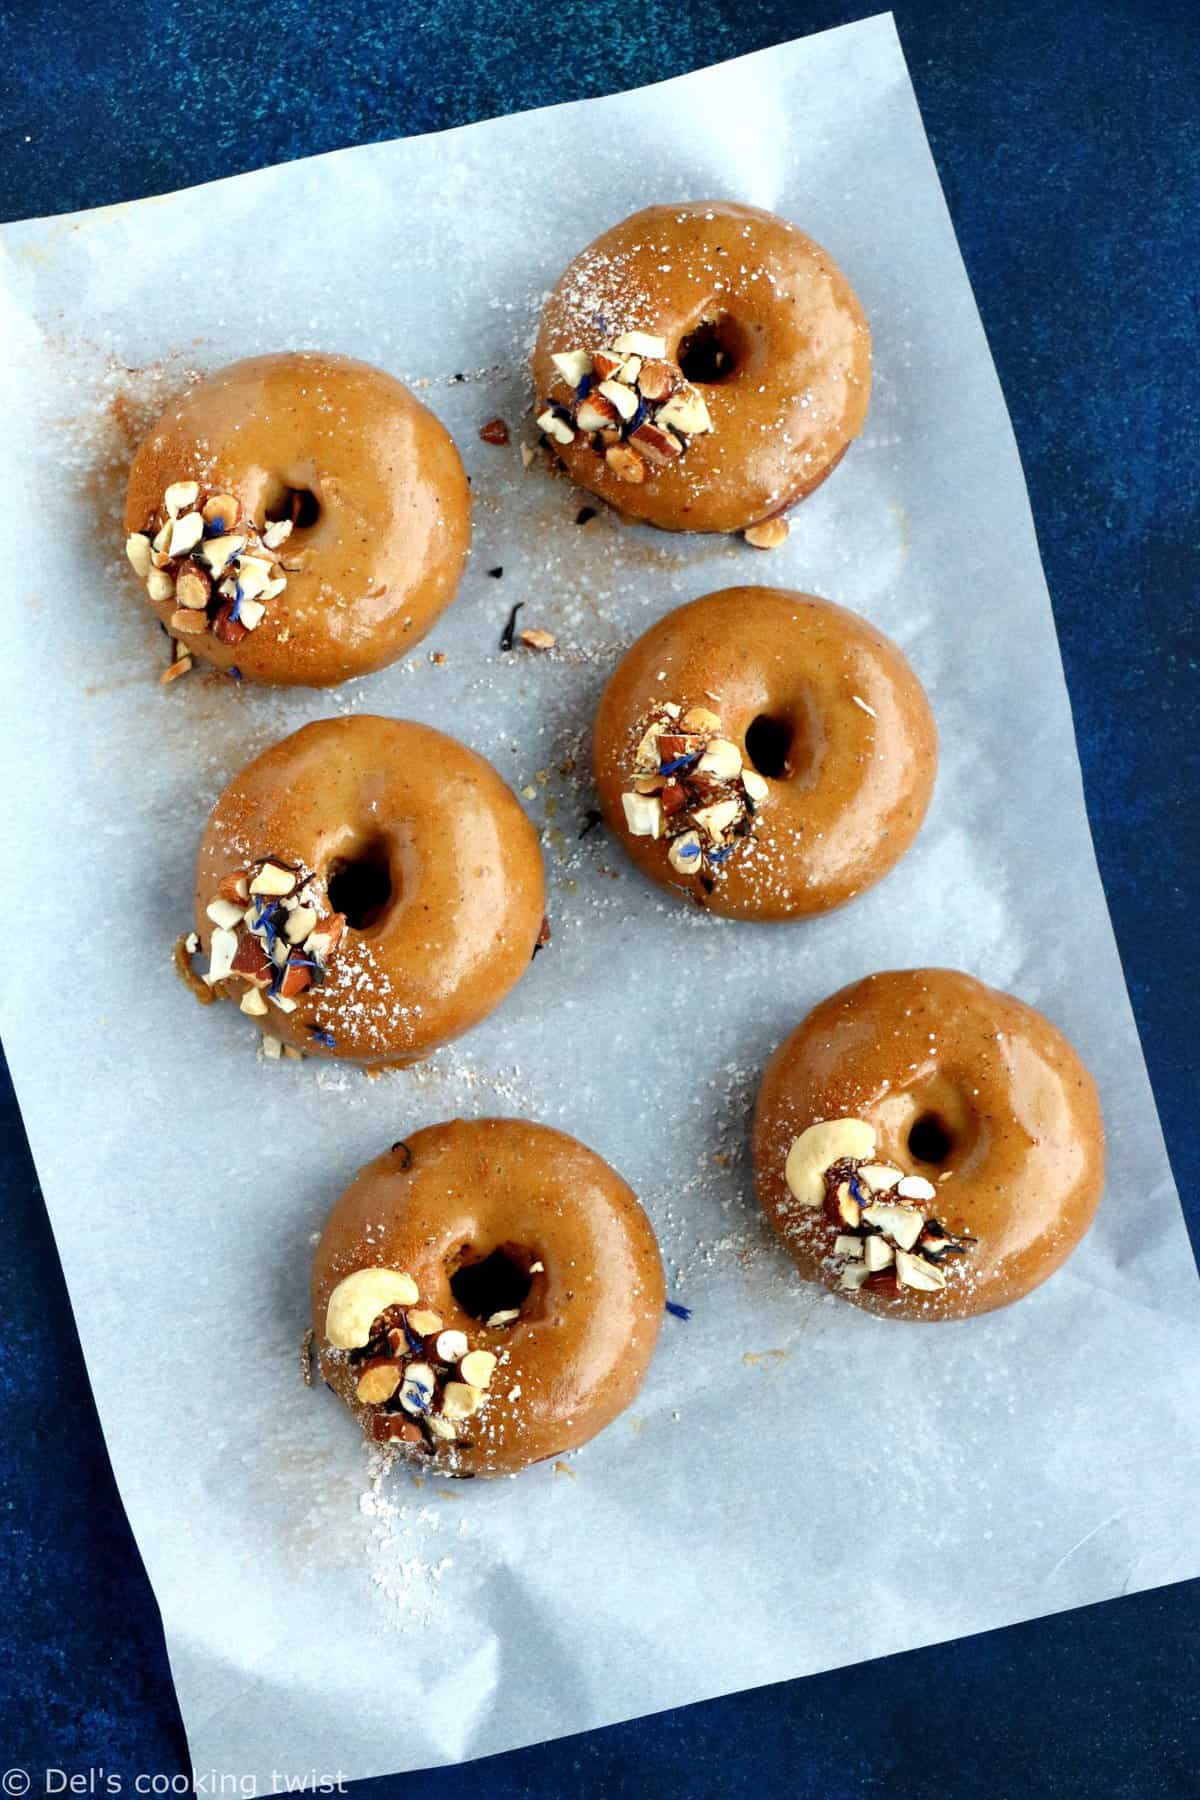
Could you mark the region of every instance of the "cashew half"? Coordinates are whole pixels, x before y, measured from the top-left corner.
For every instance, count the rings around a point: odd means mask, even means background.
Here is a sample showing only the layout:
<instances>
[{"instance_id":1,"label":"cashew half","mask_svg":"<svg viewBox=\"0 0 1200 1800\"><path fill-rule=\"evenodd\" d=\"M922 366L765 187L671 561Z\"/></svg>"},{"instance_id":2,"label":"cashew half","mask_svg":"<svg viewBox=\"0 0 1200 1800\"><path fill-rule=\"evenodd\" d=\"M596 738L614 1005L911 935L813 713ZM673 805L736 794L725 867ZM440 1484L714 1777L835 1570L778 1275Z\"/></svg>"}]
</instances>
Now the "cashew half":
<instances>
[{"instance_id":1,"label":"cashew half","mask_svg":"<svg viewBox=\"0 0 1200 1800\"><path fill-rule=\"evenodd\" d=\"M875 1155L876 1137L874 1129L865 1122L852 1117L817 1123L806 1129L791 1145L785 1164L785 1180L794 1198L804 1205L816 1208L823 1204L825 1194L824 1175L826 1170L842 1159L864 1160Z\"/></svg>"},{"instance_id":2,"label":"cashew half","mask_svg":"<svg viewBox=\"0 0 1200 1800\"><path fill-rule=\"evenodd\" d=\"M392 1305L411 1306L418 1301L417 1285L408 1274L384 1268L358 1269L339 1283L330 1296L326 1317L326 1339L336 1348L351 1349L364 1347L370 1340L370 1327L379 1314Z\"/></svg>"}]
</instances>

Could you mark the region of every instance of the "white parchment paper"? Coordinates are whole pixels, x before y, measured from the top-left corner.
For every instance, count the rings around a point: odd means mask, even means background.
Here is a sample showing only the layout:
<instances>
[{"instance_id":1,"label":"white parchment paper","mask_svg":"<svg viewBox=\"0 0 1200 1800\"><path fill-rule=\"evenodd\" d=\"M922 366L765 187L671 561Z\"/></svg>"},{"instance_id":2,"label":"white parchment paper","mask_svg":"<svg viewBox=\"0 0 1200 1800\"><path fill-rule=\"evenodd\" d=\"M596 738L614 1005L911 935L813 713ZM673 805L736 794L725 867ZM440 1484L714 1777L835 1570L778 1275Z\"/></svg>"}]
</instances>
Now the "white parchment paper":
<instances>
[{"instance_id":1,"label":"white parchment paper","mask_svg":"<svg viewBox=\"0 0 1200 1800\"><path fill-rule=\"evenodd\" d=\"M0 322L7 365L1 451L6 892L19 917L1 964L3 1028L113 1463L159 1601L196 1768L254 1777L315 1767L356 1777L479 1754L1196 1575L1198 1288L1090 847L1066 694L1017 453L890 18L879 18L642 91L280 167L189 193L4 230ZM614 1162L646 1200L689 1323L671 1320L634 1409L578 1457L509 1482L456 1485L380 1475L333 1397L300 1384L311 1238L356 1166L423 1122L497 1112L527 1114L569 1129ZM421 1070L376 1079L324 1064L263 1066L236 1011L197 1009L170 971L170 943L188 921L193 851L216 792L251 754L308 719L352 709L409 715L450 729L496 761L543 830L555 939L497 1017ZM1094 1231L1064 1272L1016 1309L971 1323L927 1329L873 1319L802 1286L756 1214L743 1141L763 1059L818 998L876 967L959 964L1041 1006L1070 1034L1099 1076L1111 1139L1111 1182ZM120 503L130 439L194 368L301 345L361 355L414 382L456 435L475 482L477 540L460 599L409 663L332 694L274 694L199 675L160 690L163 642L121 557ZM477 433L497 413L516 427L527 399L524 355L544 293L574 251L633 208L666 198L734 197L780 211L824 243L852 276L873 325L877 380L866 434L770 558L736 541L676 538L575 515L585 495ZM754 580L814 590L860 610L903 644L931 693L944 758L930 821L896 874L843 912L817 922L763 928L694 916L639 880L600 830L581 840L591 709L623 645L667 608L721 585ZM509 603L559 637L553 656L496 651ZM660 1037L694 1046L685 1074L654 1050Z\"/></svg>"}]
</instances>

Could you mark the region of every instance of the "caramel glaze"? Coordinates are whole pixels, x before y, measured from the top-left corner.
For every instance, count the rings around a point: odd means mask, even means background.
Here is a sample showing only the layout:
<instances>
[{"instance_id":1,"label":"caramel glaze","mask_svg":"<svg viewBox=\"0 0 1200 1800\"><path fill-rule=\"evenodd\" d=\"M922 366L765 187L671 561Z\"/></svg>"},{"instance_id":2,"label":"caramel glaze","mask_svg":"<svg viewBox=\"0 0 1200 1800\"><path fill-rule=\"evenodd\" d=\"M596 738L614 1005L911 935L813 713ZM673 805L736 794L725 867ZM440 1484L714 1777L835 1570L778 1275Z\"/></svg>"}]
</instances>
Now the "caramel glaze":
<instances>
[{"instance_id":1,"label":"caramel glaze","mask_svg":"<svg viewBox=\"0 0 1200 1800\"><path fill-rule=\"evenodd\" d=\"M426 1464L460 1474L501 1476L573 1449L593 1438L632 1402L643 1382L664 1313L664 1276L653 1228L631 1189L595 1152L557 1130L521 1119L450 1121L421 1130L364 1168L333 1208L317 1249L312 1276L313 1325L323 1377L370 1431L374 1409L356 1401L353 1366L324 1340L326 1308L337 1283L359 1268L382 1265L412 1275L423 1307L441 1313L445 1328L464 1331L473 1347L500 1355L484 1411L469 1422L471 1443L413 1452ZM502 1246L525 1265L542 1262L513 1325L491 1329L461 1308L449 1283L462 1263L480 1260Z\"/></svg>"},{"instance_id":2,"label":"caramel glaze","mask_svg":"<svg viewBox=\"0 0 1200 1800\"><path fill-rule=\"evenodd\" d=\"M733 532L781 512L818 487L865 424L871 385L871 342L868 324L849 281L827 253L792 224L756 207L716 201L649 206L603 234L570 264L546 304L531 364L537 402L568 400L571 391L551 361L553 353L596 348L624 331L638 330L665 338L667 359L678 361L681 344L703 326L713 327L733 358L731 372L715 382L698 383L715 429L694 437L682 459L651 471L640 486L617 478L583 438L556 448L573 479L632 517L674 530Z\"/></svg>"},{"instance_id":3,"label":"caramel glaze","mask_svg":"<svg viewBox=\"0 0 1200 1800\"><path fill-rule=\"evenodd\" d=\"M267 1017L254 1020L262 1030L309 1053L384 1065L418 1059L473 1026L496 1007L529 966L544 914L543 870L537 835L517 800L490 763L456 740L420 723L357 715L312 723L269 748L236 776L216 803L200 847L196 868L195 920L206 960L213 927L205 912L222 878L265 856L312 872L320 912L331 912L327 881L337 865L366 855L386 867L392 891L380 916L360 930L347 930L321 985L302 994L292 1014L269 1004ZM241 998L245 984L229 978L217 985L224 997ZM313 1026L334 1035L333 1048L312 1037Z\"/></svg>"},{"instance_id":4,"label":"caramel glaze","mask_svg":"<svg viewBox=\"0 0 1200 1800\"><path fill-rule=\"evenodd\" d=\"M927 811L937 767L936 728L923 688L899 648L861 617L828 601L782 589L746 587L721 590L677 609L656 623L631 647L606 686L596 717L593 750L595 780L606 822L639 868L660 884L726 917L782 920L835 908L885 875L908 848ZM677 873L668 862L667 841L631 835L620 796L632 787L636 748L650 715L664 700L706 708L722 717L722 734L736 743L747 763L746 734L755 718L767 717L791 729L789 758L755 817L753 833L716 873L712 894L705 893L696 875Z\"/></svg>"},{"instance_id":5,"label":"caramel glaze","mask_svg":"<svg viewBox=\"0 0 1200 1800\"><path fill-rule=\"evenodd\" d=\"M754 1176L761 1205L807 1279L837 1286L837 1274L826 1265L837 1229L818 1211L798 1204L784 1181L785 1160L793 1139L816 1121L851 1116L868 1122L877 1132L876 1159L933 1181L939 1192L927 1210L952 1232L977 1239L967 1255L946 1260L947 1287L935 1293L871 1287L843 1297L873 1311L910 1319L960 1318L998 1308L1021 1298L1053 1274L1077 1246L1093 1218L1104 1184L1105 1138L1096 1085L1069 1042L1043 1015L1021 1001L954 970L924 969L878 973L839 991L818 1006L773 1055L762 1078L753 1127ZM907 1143L914 1122L932 1115L941 1123L951 1146L937 1165L917 1161Z\"/></svg>"},{"instance_id":6,"label":"caramel glaze","mask_svg":"<svg viewBox=\"0 0 1200 1800\"><path fill-rule=\"evenodd\" d=\"M454 597L470 543L470 492L460 458L448 431L399 381L370 365L337 355L297 351L241 361L199 381L169 407L135 453L125 507L126 532L153 531L162 521L163 491L175 481L194 479L213 491L232 493L260 530L286 490L309 491L321 508L313 525L295 529L278 553L287 573L287 587L268 604L263 622L236 645L222 644L209 632L187 638L193 653L223 670L235 665L245 679L283 685L330 686L389 664L417 644ZM175 608L170 599L154 607L165 625Z\"/></svg>"}]
</instances>

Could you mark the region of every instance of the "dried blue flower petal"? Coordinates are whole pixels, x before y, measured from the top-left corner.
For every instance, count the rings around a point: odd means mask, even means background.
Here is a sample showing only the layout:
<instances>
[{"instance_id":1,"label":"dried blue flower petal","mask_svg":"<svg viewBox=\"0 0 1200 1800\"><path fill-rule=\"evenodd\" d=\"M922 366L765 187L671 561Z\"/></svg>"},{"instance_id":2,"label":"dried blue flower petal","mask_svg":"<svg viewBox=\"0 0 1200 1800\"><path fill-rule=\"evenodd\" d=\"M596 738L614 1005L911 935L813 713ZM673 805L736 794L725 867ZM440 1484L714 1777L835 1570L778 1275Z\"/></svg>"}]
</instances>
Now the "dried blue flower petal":
<instances>
[{"instance_id":1,"label":"dried blue flower petal","mask_svg":"<svg viewBox=\"0 0 1200 1800\"><path fill-rule=\"evenodd\" d=\"M692 1317L692 1309L683 1304L671 1301L666 1301L666 1311L673 1316L686 1321Z\"/></svg>"},{"instance_id":2,"label":"dried blue flower petal","mask_svg":"<svg viewBox=\"0 0 1200 1800\"><path fill-rule=\"evenodd\" d=\"M242 673L236 665L231 665L227 672L232 679L236 682L241 682L243 678Z\"/></svg>"},{"instance_id":3,"label":"dried blue flower petal","mask_svg":"<svg viewBox=\"0 0 1200 1800\"><path fill-rule=\"evenodd\" d=\"M337 1046L332 1032L318 1026L310 1025L308 1029L311 1036L326 1047L332 1048Z\"/></svg>"},{"instance_id":4,"label":"dried blue flower petal","mask_svg":"<svg viewBox=\"0 0 1200 1800\"><path fill-rule=\"evenodd\" d=\"M675 759L669 762L660 764L659 773L668 775L697 762L702 754L701 750Z\"/></svg>"}]
</instances>

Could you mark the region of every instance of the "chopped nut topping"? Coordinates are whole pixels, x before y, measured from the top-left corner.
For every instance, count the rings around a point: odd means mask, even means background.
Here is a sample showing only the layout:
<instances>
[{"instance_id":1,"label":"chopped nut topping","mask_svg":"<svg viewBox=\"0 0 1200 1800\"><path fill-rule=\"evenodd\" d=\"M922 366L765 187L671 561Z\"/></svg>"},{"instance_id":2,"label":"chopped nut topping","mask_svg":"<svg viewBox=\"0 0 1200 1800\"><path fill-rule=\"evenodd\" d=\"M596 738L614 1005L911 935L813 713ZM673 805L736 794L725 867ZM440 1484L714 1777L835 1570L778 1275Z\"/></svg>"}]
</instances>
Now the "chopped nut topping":
<instances>
[{"instance_id":1,"label":"chopped nut topping","mask_svg":"<svg viewBox=\"0 0 1200 1800\"><path fill-rule=\"evenodd\" d=\"M225 980L243 981L252 992L239 998L241 1010L253 1016L265 1016L268 1000L284 1013L295 1011L297 996L321 985L346 928L343 914L321 916L317 898L302 871L273 858L265 858L221 878L217 893L204 910L214 926L210 947L210 967L202 979L211 987Z\"/></svg>"},{"instance_id":2,"label":"chopped nut topping","mask_svg":"<svg viewBox=\"0 0 1200 1800\"><path fill-rule=\"evenodd\" d=\"M606 448L604 453L606 464L620 480L640 485L645 479L648 465L639 453L628 444L616 443Z\"/></svg>"},{"instance_id":3,"label":"chopped nut topping","mask_svg":"<svg viewBox=\"0 0 1200 1800\"><path fill-rule=\"evenodd\" d=\"M443 1393L443 1416L452 1420L461 1420L471 1417L479 1406L479 1393L467 1383L448 1382Z\"/></svg>"},{"instance_id":4,"label":"chopped nut topping","mask_svg":"<svg viewBox=\"0 0 1200 1800\"><path fill-rule=\"evenodd\" d=\"M267 895L278 897L289 895L297 886L298 878L296 871L284 865L274 863L268 859L261 862L257 873L249 883L250 896Z\"/></svg>"},{"instance_id":5,"label":"chopped nut topping","mask_svg":"<svg viewBox=\"0 0 1200 1800\"><path fill-rule=\"evenodd\" d=\"M691 438L714 429L703 395L685 377L678 364L666 359L666 340L660 336L636 330L622 333L609 344L554 353L550 358L564 386L572 392L568 401L553 397L538 416L538 426L559 444L571 444L580 433L618 479L640 485L655 471L685 457Z\"/></svg>"},{"instance_id":6,"label":"chopped nut topping","mask_svg":"<svg viewBox=\"0 0 1200 1800\"><path fill-rule=\"evenodd\" d=\"M557 641L555 634L542 628L527 628L519 632L520 641L530 648L539 651L545 651L553 648Z\"/></svg>"},{"instance_id":7,"label":"chopped nut topping","mask_svg":"<svg viewBox=\"0 0 1200 1800\"><path fill-rule=\"evenodd\" d=\"M883 1269L892 1263L895 1254L891 1245L881 1236L873 1235L861 1240L857 1254L862 1257L868 1269L874 1272Z\"/></svg>"},{"instance_id":8,"label":"chopped nut topping","mask_svg":"<svg viewBox=\"0 0 1200 1800\"><path fill-rule=\"evenodd\" d=\"M498 1359L494 1353L484 1350L476 1350L469 1353L460 1360L459 1368L463 1379L478 1389L486 1389L489 1385Z\"/></svg>"},{"instance_id":9,"label":"chopped nut topping","mask_svg":"<svg viewBox=\"0 0 1200 1800\"><path fill-rule=\"evenodd\" d=\"M397 1365L390 1363L368 1365L357 1384L355 1397L365 1405L378 1405L392 1398L400 1384L401 1372Z\"/></svg>"},{"instance_id":10,"label":"chopped nut topping","mask_svg":"<svg viewBox=\"0 0 1200 1800\"><path fill-rule=\"evenodd\" d=\"M168 629L194 637L210 630L219 642L235 645L264 622L268 602L285 589L288 579L273 554L292 532L292 520L271 521L260 533L235 496L224 492L208 493L195 481L170 483L157 512L144 532L132 534L126 541L126 555L154 604L174 599L177 609ZM184 622L180 614L193 611L196 619ZM163 680L175 678L175 667Z\"/></svg>"},{"instance_id":11,"label":"chopped nut topping","mask_svg":"<svg viewBox=\"0 0 1200 1800\"><path fill-rule=\"evenodd\" d=\"M923 1291L933 1291L946 1287L946 1276L936 1267L923 1257L898 1249L896 1253L896 1267L897 1277L901 1285Z\"/></svg>"},{"instance_id":12,"label":"chopped nut topping","mask_svg":"<svg viewBox=\"0 0 1200 1800\"><path fill-rule=\"evenodd\" d=\"M622 801L627 827L633 836L648 836L656 839L662 835L663 815L662 804L656 797L627 792L622 794Z\"/></svg>"},{"instance_id":13,"label":"chopped nut topping","mask_svg":"<svg viewBox=\"0 0 1200 1800\"><path fill-rule=\"evenodd\" d=\"M164 507L170 519L174 520L183 511L195 506L200 496L199 484L194 481L183 481L170 484L164 492Z\"/></svg>"},{"instance_id":14,"label":"chopped nut topping","mask_svg":"<svg viewBox=\"0 0 1200 1800\"><path fill-rule=\"evenodd\" d=\"M758 809L769 796L769 784L745 764L737 744L723 735L721 717L704 706L684 710L676 703L662 702L642 732L635 751L631 789L621 795L627 826L632 835L667 838L668 863L680 875L703 875L710 880L739 847L749 841Z\"/></svg>"},{"instance_id":15,"label":"chopped nut topping","mask_svg":"<svg viewBox=\"0 0 1200 1800\"><path fill-rule=\"evenodd\" d=\"M357 1270L338 1285L330 1299L326 1319L326 1338L335 1349L346 1350L355 1379L354 1398L371 1411L365 1425L376 1442L397 1442L423 1454L434 1454L441 1444L466 1441L467 1423L485 1409L499 1358L493 1351L471 1348L465 1331L442 1329L442 1315L418 1304L418 1290L410 1275L378 1268Z\"/></svg>"},{"instance_id":16,"label":"chopped nut topping","mask_svg":"<svg viewBox=\"0 0 1200 1800\"><path fill-rule=\"evenodd\" d=\"M574 441L575 432L564 409L558 410L548 407L537 416L537 424L542 431L557 442L566 445Z\"/></svg>"},{"instance_id":17,"label":"chopped nut topping","mask_svg":"<svg viewBox=\"0 0 1200 1800\"><path fill-rule=\"evenodd\" d=\"M621 334L612 341L611 349L622 357L632 354L639 355L643 357L664 358L666 353L666 341L663 337L632 329Z\"/></svg>"},{"instance_id":18,"label":"chopped nut topping","mask_svg":"<svg viewBox=\"0 0 1200 1800\"><path fill-rule=\"evenodd\" d=\"M351 1350L367 1347L372 1339L374 1322L387 1308L414 1305L419 1297L416 1284L408 1273L380 1267L358 1269L343 1279L334 1289L327 1305L325 1331L326 1339L337 1348Z\"/></svg>"},{"instance_id":19,"label":"chopped nut topping","mask_svg":"<svg viewBox=\"0 0 1200 1800\"><path fill-rule=\"evenodd\" d=\"M805 1209L803 1217L833 1235L828 1254L838 1268L840 1289L857 1293L869 1279L871 1288L933 1292L947 1286L946 1259L965 1255L976 1240L964 1233L954 1235L926 1210L939 1192L931 1182L876 1159L876 1132L867 1121L846 1116L813 1124L791 1142L785 1165L785 1178L790 1195Z\"/></svg>"},{"instance_id":20,"label":"chopped nut topping","mask_svg":"<svg viewBox=\"0 0 1200 1800\"><path fill-rule=\"evenodd\" d=\"M136 533L129 536L126 541L126 554L135 572L144 582L150 573L152 549L150 541L144 534Z\"/></svg>"},{"instance_id":21,"label":"chopped nut topping","mask_svg":"<svg viewBox=\"0 0 1200 1800\"><path fill-rule=\"evenodd\" d=\"M752 546L764 550L770 550L780 547L789 537L789 526L785 519L773 518L747 528L743 534L745 541Z\"/></svg>"},{"instance_id":22,"label":"chopped nut topping","mask_svg":"<svg viewBox=\"0 0 1200 1800\"><path fill-rule=\"evenodd\" d=\"M201 513L206 525L212 526L217 533L226 532L236 525L241 515L241 505L236 497L226 493L209 496L201 508Z\"/></svg>"}]
</instances>

